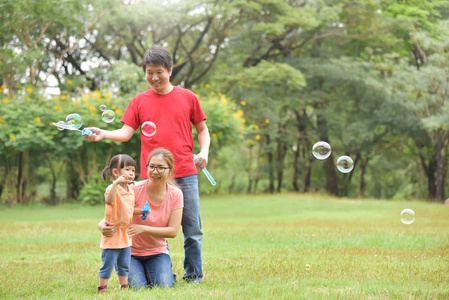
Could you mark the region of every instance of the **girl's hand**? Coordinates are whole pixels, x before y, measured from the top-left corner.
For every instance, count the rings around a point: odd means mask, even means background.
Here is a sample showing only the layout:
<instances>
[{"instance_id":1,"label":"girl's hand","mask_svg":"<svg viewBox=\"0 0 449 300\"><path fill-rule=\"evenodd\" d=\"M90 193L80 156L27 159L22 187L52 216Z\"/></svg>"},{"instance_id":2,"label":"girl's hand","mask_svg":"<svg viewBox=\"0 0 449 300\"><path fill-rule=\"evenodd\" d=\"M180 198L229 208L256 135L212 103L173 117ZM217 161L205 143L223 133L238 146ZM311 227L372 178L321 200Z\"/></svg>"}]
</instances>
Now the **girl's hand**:
<instances>
[{"instance_id":1,"label":"girl's hand","mask_svg":"<svg viewBox=\"0 0 449 300\"><path fill-rule=\"evenodd\" d=\"M116 184L122 184L127 182L126 176L124 175L119 176L113 183Z\"/></svg>"},{"instance_id":2,"label":"girl's hand","mask_svg":"<svg viewBox=\"0 0 449 300\"><path fill-rule=\"evenodd\" d=\"M134 224L132 225L131 225L127 231L127 232L129 236L130 237L141 234L145 232L145 227L144 225L140 225Z\"/></svg>"}]
</instances>

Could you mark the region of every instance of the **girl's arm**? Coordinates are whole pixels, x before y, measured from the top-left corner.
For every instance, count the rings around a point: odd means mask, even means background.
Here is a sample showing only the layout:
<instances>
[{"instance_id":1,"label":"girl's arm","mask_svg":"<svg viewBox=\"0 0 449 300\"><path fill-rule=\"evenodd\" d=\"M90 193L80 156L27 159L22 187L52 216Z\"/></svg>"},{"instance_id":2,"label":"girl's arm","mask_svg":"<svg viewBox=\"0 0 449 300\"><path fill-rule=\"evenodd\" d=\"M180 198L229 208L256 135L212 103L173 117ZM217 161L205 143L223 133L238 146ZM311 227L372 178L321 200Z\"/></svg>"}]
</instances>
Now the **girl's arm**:
<instances>
[{"instance_id":1,"label":"girl's arm","mask_svg":"<svg viewBox=\"0 0 449 300\"><path fill-rule=\"evenodd\" d=\"M181 223L183 208L172 210L168 225L165 227L155 227L143 225L132 224L127 232L130 237L144 233L157 237L166 238L174 238L178 233Z\"/></svg>"},{"instance_id":2,"label":"girl's arm","mask_svg":"<svg viewBox=\"0 0 449 300\"><path fill-rule=\"evenodd\" d=\"M122 183L126 182L126 179L124 175L120 176L113 182L113 183L110 190L109 191L106 195L105 197L105 201L108 205L112 205L113 204L116 197L117 185Z\"/></svg>"}]
</instances>

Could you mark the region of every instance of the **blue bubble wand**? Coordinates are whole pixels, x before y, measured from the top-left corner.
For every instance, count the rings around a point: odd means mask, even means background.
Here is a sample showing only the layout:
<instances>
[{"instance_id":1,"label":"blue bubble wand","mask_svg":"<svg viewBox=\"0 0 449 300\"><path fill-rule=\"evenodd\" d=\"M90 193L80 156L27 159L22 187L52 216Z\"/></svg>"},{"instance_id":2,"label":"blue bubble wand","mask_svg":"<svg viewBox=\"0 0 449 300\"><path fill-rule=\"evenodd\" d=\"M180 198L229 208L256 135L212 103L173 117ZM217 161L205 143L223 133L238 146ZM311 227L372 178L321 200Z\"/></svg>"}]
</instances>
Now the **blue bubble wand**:
<instances>
[{"instance_id":1,"label":"blue bubble wand","mask_svg":"<svg viewBox=\"0 0 449 300\"><path fill-rule=\"evenodd\" d=\"M206 176L212 185L212 186L216 186L216 183L214 179L211 175L206 168L203 168L203 172ZM193 154L194 161L196 162L198 158L196 154Z\"/></svg>"}]
</instances>

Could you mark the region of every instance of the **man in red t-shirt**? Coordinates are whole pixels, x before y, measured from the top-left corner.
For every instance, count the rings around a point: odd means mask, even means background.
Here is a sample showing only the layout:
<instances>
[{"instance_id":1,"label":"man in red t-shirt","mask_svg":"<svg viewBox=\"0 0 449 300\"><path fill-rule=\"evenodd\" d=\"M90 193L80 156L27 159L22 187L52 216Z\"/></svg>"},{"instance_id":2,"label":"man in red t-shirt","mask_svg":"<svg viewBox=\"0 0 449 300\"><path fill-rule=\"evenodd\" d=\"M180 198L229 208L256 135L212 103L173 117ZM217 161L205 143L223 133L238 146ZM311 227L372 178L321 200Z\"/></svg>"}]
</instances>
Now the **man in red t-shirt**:
<instances>
[{"instance_id":1,"label":"man in red t-shirt","mask_svg":"<svg viewBox=\"0 0 449 300\"><path fill-rule=\"evenodd\" d=\"M201 247L202 243L202 236L197 173L196 166L201 170L207 165L210 142L210 135L205 121L206 117L195 94L187 89L172 85L170 81L173 65L170 52L164 48L156 46L144 54L142 66L145 73L146 80L152 88L135 96L126 109L121 120L124 124L122 128L114 131L108 131L97 128L90 128L94 133L84 137L95 142L105 139L121 142L126 142L133 136L134 132L146 122L153 122L156 126L156 132L147 133L141 129L141 177L147 178L146 165L149 153L156 147L163 147L171 151L175 158L175 180L182 188L184 199L184 206L182 224L185 254L184 264L185 274L183 278L188 282L201 283L203 278ZM201 149L195 162L193 158L193 140L191 124L195 126L198 136L198 141Z\"/></svg>"}]
</instances>

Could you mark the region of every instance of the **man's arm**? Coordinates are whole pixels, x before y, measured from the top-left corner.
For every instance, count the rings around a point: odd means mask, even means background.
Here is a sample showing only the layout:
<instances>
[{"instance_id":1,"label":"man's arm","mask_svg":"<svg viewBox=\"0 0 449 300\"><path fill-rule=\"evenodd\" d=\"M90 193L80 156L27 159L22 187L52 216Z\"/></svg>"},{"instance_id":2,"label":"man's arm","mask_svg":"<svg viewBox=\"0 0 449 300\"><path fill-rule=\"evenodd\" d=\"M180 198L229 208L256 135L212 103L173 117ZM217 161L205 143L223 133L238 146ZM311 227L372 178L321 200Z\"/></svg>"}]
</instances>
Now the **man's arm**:
<instances>
[{"instance_id":1,"label":"man's arm","mask_svg":"<svg viewBox=\"0 0 449 300\"><path fill-rule=\"evenodd\" d=\"M210 145L210 137L209 133L208 128L204 120L196 125L195 125L195 127L198 135L198 139L200 147L200 153L197 154L198 158L195 164L200 170L200 171L204 168L205 168L208 162L209 149Z\"/></svg>"},{"instance_id":2,"label":"man's arm","mask_svg":"<svg viewBox=\"0 0 449 300\"><path fill-rule=\"evenodd\" d=\"M88 129L92 130L93 134L85 135L84 137L89 140L96 142L97 142L103 139L107 139L118 142L125 142L129 140L133 135L135 130L130 126L126 124L124 124L122 128L117 130L109 131L98 128L90 128Z\"/></svg>"}]
</instances>

